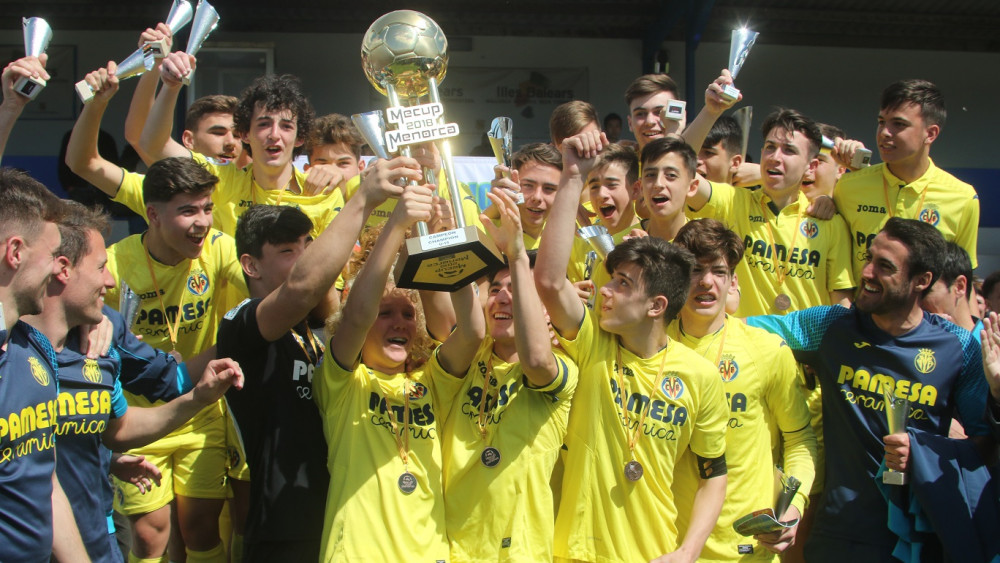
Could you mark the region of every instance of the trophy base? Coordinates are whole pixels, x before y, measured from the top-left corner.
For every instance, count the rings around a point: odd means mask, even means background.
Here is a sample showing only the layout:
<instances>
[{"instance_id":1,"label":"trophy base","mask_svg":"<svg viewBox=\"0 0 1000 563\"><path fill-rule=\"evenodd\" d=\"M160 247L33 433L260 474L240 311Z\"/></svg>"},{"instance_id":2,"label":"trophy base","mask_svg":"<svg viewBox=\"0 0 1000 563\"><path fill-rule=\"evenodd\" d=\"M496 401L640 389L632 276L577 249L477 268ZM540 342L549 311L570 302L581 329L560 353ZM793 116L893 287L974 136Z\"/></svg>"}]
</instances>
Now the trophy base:
<instances>
[{"instance_id":1,"label":"trophy base","mask_svg":"<svg viewBox=\"0 0 1000 563\"><path fill-rule=\"evenodd\" d=\"M729 84L723 88L722 97L728 102L733 102L739 99L741 93L739 89L735 88L733 85Z\"/></svg>"},{"instance_id":2,"label":"trophy base","mask_svg":"<svg viewBox=\"0 0 1000 563\"><path fill-rule=\"evenodd\" d=\"M91 102L95 95L89 84L84 80L77 82L74 87L76 92L82 103L87 104Z\"/></svg>"},{"instance_id":3,"label":"trophy base","mask_svg":"<svg viewBox=\"0 0 1000 563\"><path fill-rule=\"evenodd\" d=\"M181 78L181 80L182 84L186 86L190 86L192 79L194 71L193 70Z\"/></svg>"},{"instance_id":4,"label":"trophy base","mask_svg":"<svg viewBox=\"0 0 1000 563\"><path fill-rule=\"evenodd\" d=\"M504 259L491 239L475 226L469 225L463 228L408 239L393 271L397 286L410 289L454 292L504 264Z\"/></svg>"},{"instance_id":5,"label":"trophy base","mask_svg":"<svg viewBox=\"0 0 1000 563\"><path fill-rule=\"evenodd\" d=\"M33 101L46 85L46 81L39 78L26 77L22 77L14 84L14 91L26 97Z\"/></svg>"},{"instance_id":6,"label":"trophy base","mask_svg":"<svg viewBox=\"0 0 1000 563\"><path fill-rule=\"evenodd\" d=\"M145 68L151 71L156 59L163 59L169 51L164 38L159 40L144 43L142 50Z\"/></svg>"},{"instance_id":7,"label":"trophy base","mask_svg":"<svg viewBox=\"0 0 1000 563\"><path fill-rule=\"evenodd\" d=\"M852 169L858 169L870 166L870 162L872 154L872 151L867 149L858 149L855 153L852 159L851 166Z\"/></svg>"},{"instance_id":8,"label":"trophy base","mask_svg":"<svg viewBox=\"0 0 1000 563\"><path fill-rule=\"evenodd\" d=\"M884 471L882 478L884 484L900 486L907 484L908 481L906 473L895 471Z\"/></svg>"}]
</instances>

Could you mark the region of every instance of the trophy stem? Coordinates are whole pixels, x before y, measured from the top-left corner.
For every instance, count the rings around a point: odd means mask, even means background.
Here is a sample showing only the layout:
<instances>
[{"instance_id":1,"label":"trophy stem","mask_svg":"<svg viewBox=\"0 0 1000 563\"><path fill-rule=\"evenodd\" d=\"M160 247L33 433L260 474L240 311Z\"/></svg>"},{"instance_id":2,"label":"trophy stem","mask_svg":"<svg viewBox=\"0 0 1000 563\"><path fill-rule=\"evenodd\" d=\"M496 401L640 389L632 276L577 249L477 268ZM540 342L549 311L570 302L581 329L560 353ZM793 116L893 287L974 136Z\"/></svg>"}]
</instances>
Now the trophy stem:
<instances>
[{"instance_id":1,"label":"trophy stem","mask_svg":"<svg viewBox=\"0 0 1000 563\"><path fill-rule=\"evenodd\" d=\"M386 84L386 93L391 107L399 107L401 104L400 97L393 84ZM425 236L429 234L429 230L426 222L421 221L416 224L419 236ZM411 151L409 146L400 147L399 153L403 156L411 158ZM416 185L417 181L411 181L409 185ZM426 177L424 181L428 181Z\"/></svg>"},{"instance_id":2,"label":"trophy stem","mask_svg":"<svg viewBox=\"0 0 1000 563\"><path fill-rule=\"evenodd\" d=\"M462 207L462 197L455 172L452 153L449 140L446 139L439 142L439 146L441 150L442 161L448 185L449 195L450 195L456 221L457 228L464 228L466 224ZM429 77L428 82L429 99L433 103L441 103L436 77ZM444 118L438 118L438 123L442 123Z\"/></svg>"}]
</instances>

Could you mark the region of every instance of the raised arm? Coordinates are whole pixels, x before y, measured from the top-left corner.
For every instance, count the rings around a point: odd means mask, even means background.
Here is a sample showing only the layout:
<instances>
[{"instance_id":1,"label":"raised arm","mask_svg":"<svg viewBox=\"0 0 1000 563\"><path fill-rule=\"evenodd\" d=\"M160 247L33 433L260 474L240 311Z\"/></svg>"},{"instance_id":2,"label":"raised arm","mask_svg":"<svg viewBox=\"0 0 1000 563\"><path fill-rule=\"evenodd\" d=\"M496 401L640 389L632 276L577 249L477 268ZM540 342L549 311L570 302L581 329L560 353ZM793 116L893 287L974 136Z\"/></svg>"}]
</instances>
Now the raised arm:
<instances>
[{"instance_id":1,"label":"raised arm","mask_svg":"<svg viewBox=\"0 0 1000 563\"><path fill-rule=\"evenodd\" d=\"M519 211L515 202L503 189L494 188L488 196L500 214L500 227L484 220L484 225L495 242L507 258L512 284L512 298L515 344L518 355L518 360L527 379L535 387L546 387L557 377L557 366L552 350L544 309L538 296L531 270L529 258L524 248Z\"/></svg>"},{"instance_id":2,"label":"raised arm","mask_svg":"<svg viewBox=\"0 0 1000 563\"><path fill-rule=\"evenodd\" d=\"M163 85L153 105L140 138L140 154L145 153L154 161L169 157L190 157L190 151L172 139L171 135L174 112L182 85L182 78L194 69L195 57L182 52L173 52L165 57L160 66L160 78Z\"/></svg>"},{"instance_id":3,"label":"raised arm","mask_svg":"<svg viewBox=\"0 0 1000 563\"><path fill-rule=\"evenodd\" d=\"M733 80L729 71L724 68L719 77L709 84L705 92L705 104L696 117L685 129L681 134L682 138L690 145L696 154L700 151L705 139L719 117L737 102L742 99L742 93L738 100L728 101L721 95L726 85L732 85Z\"/></svg>"},{"instance_id":4,"label":"raised arm","mask_svg":"<svg viewBox=\"0 0 1000 563\"><path fill-rule=\"evenodd\" d=\"M599 153L609 143L604 133L588 132L563 140L563 169L558 190L543 231L541 244L534 269L534 279L540 299L548 311L553 326L564 337L573 339L584 316L584 305L566 274L575 238L577 210L587 174L593 166Z\"/></svg>"},{"instance_id":5,"label":"raised arm","mask_svg":"<svg viewBox=\"0 0 1000 563\"><path fill-rule=\"evenodd\" d=\"M14 91L14 85L21 77L34 77L48 80L50 76L45 69L47 55L43 54L38 58L29 56L13 61L5 67L0 77L3 93L3 101L0 105L0 159L2 159L9 136L17 120L30 99Z\"/></svg>"},{"instance_id":6,"label":"raised arm","mask_svg":"<svg viewBox=\"0 0 1000 563\"><path fill-rule=\"evenodd\" d=\"M355 197L351 198L318 238L307 247L291 269L288 279L277 289L263 299L256 311L258 325L262 336L269 341L278 340L305 317L327 294L350 257L356 240L370 213L388 198L401 196L403 190L398 184L399 179L418 180L421 175L417 161L404 157L398 157L389 161L379 160L367 169Z\"/></svg>"},{"instance_id":7,"label":"raised arm","mask_svg":"<svg viewBox=\"0 0 1000 563\"><path fill-rule=\"evenodd\" d=\"M153 69L142 74L137 83L125 122L124 135L127 142L136 150L143 162L149 165L154 161L149 154L142 150L140 143L141 134L149 116L154 101L157 85L159 81L161 59L156 59ZM154 28L147 28L141 35L139 42L140 49L146 42L158 41L165 38L168 51L172 45L172 32L166 24L161 22Z\"/></svg>"},{"instance_id":8,"label":"raised arm","mask_svg":"<svg viewBox=\"0 0 1000 563\"><path fill-rule=\"evenodd\" d=\"M115 197L124 177L124 169L100 156L98 149L98 139L100 131L101 121L111 99L118 92L119 80L114 74L117 68L115 62L109 62L106 68L99 69L87 74L85 79L95 94L91 102L84 105L80 115L72 130L66 153L66 163L73 172L102 191L110 197Z\"/></svg>"},{"instance_id":9,"label":"raised arm","mask_svg":"<svg viewBox=\"0 0 1000 563\"><path fill-rule=\"evenodd\" d=\"M219 400L231 386L240 389L243 384L243 373L238 364L233 360L226 358L209 362L196 387L189 392L163 405L147 408L134 407L128 409L122 417L109 419L108 426L102 437L106 446L115 451L122 451L148 444L166 435L187 421L205 407Z\"/></svg>"},{"instance_id":10,"label":"raised arm","mask_svg":"<svg viewBox=\"0 0 1000 563\"><path fill-rule=\"evenodd\" d=\"M438 359L442 368L450 374L461 377L466 374L486 333L485 322L482 306L475 291L475 284L471 283L466 286L450 294L451 301L456 317L456 323L455 328L442 345L438 351Z\"/></svg>"},{"instance_id":11,"label":"raised arm","mask_svg":"<svg viewBox=\"0 0 1000 563\"><path fill-rule=\"evenodd\" d=\"M425 185L407 187L387 222L373 249L357 277L342 311L342 321L335 334L331 337L329 351L341 366L355 366L368 332L375 321L391 268L408 229L418 221L427 221L430 217L432 201L432 189Z\"/></svg>"}]
</instances>

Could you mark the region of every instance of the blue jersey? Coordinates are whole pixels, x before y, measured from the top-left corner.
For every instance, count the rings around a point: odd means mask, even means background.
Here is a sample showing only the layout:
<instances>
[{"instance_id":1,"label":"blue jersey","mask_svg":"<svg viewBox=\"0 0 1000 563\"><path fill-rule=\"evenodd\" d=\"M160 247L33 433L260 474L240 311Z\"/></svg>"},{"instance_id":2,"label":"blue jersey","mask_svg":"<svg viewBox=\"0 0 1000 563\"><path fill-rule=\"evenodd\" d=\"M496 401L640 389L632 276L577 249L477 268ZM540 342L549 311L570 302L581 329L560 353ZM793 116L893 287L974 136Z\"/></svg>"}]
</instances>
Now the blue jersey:
<instances>
[{"instance_id":1,"label":"blue jersey","mask_svg":"<svg viewBox=\"0 0 1000 563\"><path fill-rule=\"evenodd\" d=\"M869 314L838 306L821 306L778 316L751 317L746 322L784 337L798 359L816 369L823 391L826 486L812 533L867 544L892 547L897 539L887 528L887 504L875 485L875 475L884 456L883 436L889 434L884 402L885 391L910 399L909 427L947 437L951 419L957 416L970 436L986 435L990 430L983 417L988 391L982 369L981 348L969 332L937 316L925 312L923 322L905 334L895 337L878 328Z\"/></svg>"},{"instance_id":2,"label":"blue jersey","mask_svg":"<svg viewBox=\"0 0 1000 563\"><path fill-rule=\"evenodd\" d=\"M10 331L6 349L0 352L0 561L48 562L52 551L52 476L55 466L56 403L58 387L54 353L48 340L40 333L20 320Z\"/></svg>"},{"instance_id":3,"label":"blue jersey","mask_svg":"<svg viewBox=\"0 0 1000 563\"><path fill-rule=\"evenodd\" d=\"M75 518L88 554L93 561L119 561L121 555L112 552L113 546L108 539L113 493L107 476L110 470L110 451L103 446L102 437L109 419L121 417L128 408L122 393L123 386L132 393L153 400L170 401L191 388L185 368L172 357L140 341L125 329L124 320L118 312L105 306L103 312L113 325L113 342L108 355L97 360L89 360L82 354L77 330L70 331L65 347L56 355L60 377L58 441L59 462L57 472L61 484L73 508Z\"/></svg>"},{"instance_id":4,"label":"blue jersey","mask_svg":"<svg viewBox=\"0 0 1000 563\"><path fill-rule=\"evenodd\" d=\"M94 360L79 352L78 331L70 331L66 345L56 356L59 371L58 422L57 426L59 463L57 467L57 475L73 509L75 519L89 556L94 561L120 561L111 551L112 545L108 540L107 509L111 499L108 481L110 451L102 447L102 436L107 427L109 419L121 417L127 408L118 379L119 355L113 346L107 356Z\"/></svg>"}]
</instances>

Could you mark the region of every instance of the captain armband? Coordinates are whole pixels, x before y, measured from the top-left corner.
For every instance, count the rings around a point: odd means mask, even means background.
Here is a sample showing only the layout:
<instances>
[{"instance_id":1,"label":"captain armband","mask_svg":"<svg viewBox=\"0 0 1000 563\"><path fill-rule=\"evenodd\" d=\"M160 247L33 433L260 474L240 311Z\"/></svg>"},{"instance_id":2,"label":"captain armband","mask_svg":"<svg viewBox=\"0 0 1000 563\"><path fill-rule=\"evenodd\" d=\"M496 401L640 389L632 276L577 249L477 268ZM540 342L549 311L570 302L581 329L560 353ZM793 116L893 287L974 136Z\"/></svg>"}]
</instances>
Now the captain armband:
<instances>
[{"instance_id":1,"label":"captain armband","mask_svg":"<svg viewBox=\"0 0 1000 563\"><path fill-rule=\"evenodd\" d=\"M696 454L700 479L708 479L721 476L727 474L727 466L724 453L718 457L714 458L706 458Z\"/></svg>"}]
</instances>

